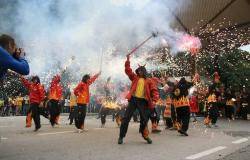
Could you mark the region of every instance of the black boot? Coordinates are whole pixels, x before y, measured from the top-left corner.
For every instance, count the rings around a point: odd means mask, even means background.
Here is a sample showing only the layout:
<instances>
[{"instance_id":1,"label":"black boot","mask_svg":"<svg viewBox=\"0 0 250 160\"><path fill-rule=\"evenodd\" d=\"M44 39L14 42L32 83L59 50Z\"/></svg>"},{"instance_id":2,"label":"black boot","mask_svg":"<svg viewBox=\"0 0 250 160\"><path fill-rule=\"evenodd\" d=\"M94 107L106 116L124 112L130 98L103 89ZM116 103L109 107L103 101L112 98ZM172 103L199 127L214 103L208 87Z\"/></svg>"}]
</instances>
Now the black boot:
<instances>
[{"instance_id":1,"label":"black boot","mask_svg":"<svg viewBox=\"0 0 250 160\"><path fill-rule=\"evenodd\" d=\"M118 142L118 144L123 144L123 138L119 137Z\"/></svg>"}]
</instances>

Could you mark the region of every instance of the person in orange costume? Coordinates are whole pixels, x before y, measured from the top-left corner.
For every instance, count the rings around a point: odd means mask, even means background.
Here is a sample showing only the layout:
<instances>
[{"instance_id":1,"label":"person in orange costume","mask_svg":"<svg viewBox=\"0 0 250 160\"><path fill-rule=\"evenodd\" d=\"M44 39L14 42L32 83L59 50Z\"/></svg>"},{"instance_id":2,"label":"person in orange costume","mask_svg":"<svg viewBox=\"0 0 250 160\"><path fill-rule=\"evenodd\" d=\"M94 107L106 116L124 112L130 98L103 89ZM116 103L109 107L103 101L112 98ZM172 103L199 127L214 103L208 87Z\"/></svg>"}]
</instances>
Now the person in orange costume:
<instances>
[{"instance_id":1,"label":"person in orange costume","mask_svg":"<svg viewBox=\"0 0 250 160\"><path fill-rule=\"evenodd\" d=\"M86 115L87 108L87 104L88 104L90 99L89 86L98 78L101 73L100 71L99 73L93 76L94 77L89 77L91 76L87 74L83 76L82 80L77 86L74 90L74 93L77 97L77 104L75 120L75 125L79 132L82 132L84 129L84 123Z\"/></svg>"},{"instance_id":2,"label":"person in orange costume","mask_svg":"<svg viewBox=\"0 0 250 160\"><path fill-rule=\"evenodd\" d=\"M144 66L140 66L140 67L136 69L135 74L132 70L130 66L130 57L131 56L127 55L127 59L125 63L125 72L129 78L132 82L132 84L129 92L127 96L126 97L129 101L127 109L121 123L119 139L118 140L118 144L122 144L123 143L123 139L126 135L128 128L129 123L132 116L135 110L138 109L140 114L140 127L139 131L142 135L142 137L146 140L148 144L152 144L152 141L149 137L149 133L147 125L148 124L148 120L150 116L150 110L154 109L155 104L159 98L159 94L157 89L156 84L153 79L147 77L147 72L145 67Z\"/></svg>"},{"instance_id":3,"label":"person in orange costume","mask_svg":"<svg viewBox=\"0 0 250 160\"><path fill-rule=\"evenodd\" d=\"M35 125L35 131L39 130L41 128L40 117L40 110L39 108L40 102L41 104L45 97L45 91L43 85L40 84L40 80L38 76L34 76L33 78L32 76L31 82L30 82L23 77L21 77L21 79L24 85L29 91L30 105L31 113L31 117L33 118ZM27 123L31 125L31 119L31 118L30 118L26 120L30 121ZM30 115L26 116L29 117L29 116Z\"/></svg>"},{"instance_id":4,"label":"person in orange costume","mask_svg":"<svg viewBox=\"0 0 250 160\"><path fill-rule=\"evenodd\" d=\"M59 124L58 123L60 112L60 108L59 101L62 97L62 91L63 89L60 82L61 81L61 77L59 75L55 75L57 76L54 76L51 82L51 84L49 90L50 110L50 122L53 128L55 124Z\"/></svg>"}]
</instances>

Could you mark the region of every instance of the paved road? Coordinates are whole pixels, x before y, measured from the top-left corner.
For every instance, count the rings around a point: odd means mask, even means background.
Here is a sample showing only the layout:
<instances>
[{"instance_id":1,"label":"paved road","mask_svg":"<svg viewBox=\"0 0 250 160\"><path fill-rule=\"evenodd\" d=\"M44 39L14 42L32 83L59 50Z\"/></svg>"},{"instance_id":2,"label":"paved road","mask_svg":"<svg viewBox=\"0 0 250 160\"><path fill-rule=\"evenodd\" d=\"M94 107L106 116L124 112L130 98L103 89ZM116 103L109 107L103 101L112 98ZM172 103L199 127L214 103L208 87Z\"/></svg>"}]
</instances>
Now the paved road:
<instances>
[{"instance_id":1,"label":"paved road","mask_svg":"<svg viewBox=\"0 0 250 160\"><path fill-rule=\"evenodd\" d=\"M25 117L0 117L0 133L1 137L0 146L0 160L43 160L47 159L60 160L64 159L71 160L126 160L130 159L141 160L164 160L162 159L177 160L191 159L212 160L219 159L228 160L232 157L249 153L250 138L250 121L243 121L239 120L229 122L223 119L219 120L217 129L213 128L209 129L205 128L201 122L197 123L190 123L189 137L180 136L176 131L163 130L163 132L157 135L151 135L154 144L147 144L140 136L138 132L139 124L131 122L127 136L124 140L126 144L120 145L117 144L117 140L119 131L115 123L108 119L106 128L99 128L100 124L100 120L98 120L93 117L88 117L86 121L86 125L89 130L83 133L76 133L74 126L67 125L66 116L62 116L60 122L59 128L53 128L49 125L48 120L42 118L42 128L37 133L33 132L33 128L25 129Z\"/></svg>"},{"instance_id":2,"label":"paved road","mask_svg":"<svg viewBox=\"0 0 250 160\"><path fill-rule=\"evenodd\" d=\"M222 158L221 160L249 160L250 158L250 144L249 146L242 148L236 151L235 152L228 155Z\"/></svg>"}]
</instances>

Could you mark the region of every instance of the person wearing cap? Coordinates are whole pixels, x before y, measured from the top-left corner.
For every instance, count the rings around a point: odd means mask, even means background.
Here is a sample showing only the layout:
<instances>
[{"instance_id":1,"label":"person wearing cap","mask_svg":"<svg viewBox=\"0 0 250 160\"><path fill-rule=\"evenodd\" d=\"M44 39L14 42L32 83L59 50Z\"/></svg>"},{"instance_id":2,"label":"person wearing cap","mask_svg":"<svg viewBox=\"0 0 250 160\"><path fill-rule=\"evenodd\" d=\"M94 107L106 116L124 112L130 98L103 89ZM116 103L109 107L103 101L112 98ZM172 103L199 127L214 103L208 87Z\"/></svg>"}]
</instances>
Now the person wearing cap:
<instances>
[{"instance_id":1,"label":"person wearing cap","mask_svg":"<svg viewBox=\"0 0 250 160\"><path fill-rule=\"evenodd\" d=\"M152 144L152 141L149 137L148 122L150 115L150 110L153 110L156 103L159 98L159 95L158 90L156 84L153 79L147 77L147 71L145 67L146 66L140 66L136 69L135 74L132 70L130 66L130 55L127 55L127 59L125 63L125 72L129 78L132 82L130 90L127 96L126 97L128 100L128 106L124 116L122 120L120 128L120 132L118 140L118 144L122 144L123 143L123 139L126 135L128 128L129 122L132 117L135 110L138 109L140 116L140 127L139 132L143 135L141 136L146 140L148 144Z\"/></svg>"}]
</instances>

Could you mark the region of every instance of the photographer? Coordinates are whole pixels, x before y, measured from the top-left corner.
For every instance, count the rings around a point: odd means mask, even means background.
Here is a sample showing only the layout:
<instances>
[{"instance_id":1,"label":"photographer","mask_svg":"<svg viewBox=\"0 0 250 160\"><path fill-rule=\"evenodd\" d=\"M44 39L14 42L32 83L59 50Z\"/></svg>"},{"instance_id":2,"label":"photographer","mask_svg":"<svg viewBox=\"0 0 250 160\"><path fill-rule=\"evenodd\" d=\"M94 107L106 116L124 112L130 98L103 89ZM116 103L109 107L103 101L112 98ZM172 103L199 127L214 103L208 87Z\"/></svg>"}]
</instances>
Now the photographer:
<instances>
[{"instance_id":1,"label":"photographer","mask_svg":"<svg viewBox=\"0 0 250 160\"><path fill-rule=\"evenodd\" d=\"M0 36L0 80L4 78L5 74L6 74L8 69L12 70L13 71L22 75L28 75L29 73L29 66L27 62L23 57L22 59L22 54L24 54L24 53L21 48L16 49L16 47L15 40L11 37L7 35L4 34Z\"/></svg>"}]
</instances>

